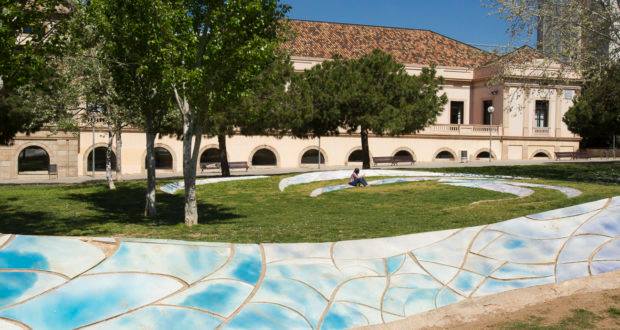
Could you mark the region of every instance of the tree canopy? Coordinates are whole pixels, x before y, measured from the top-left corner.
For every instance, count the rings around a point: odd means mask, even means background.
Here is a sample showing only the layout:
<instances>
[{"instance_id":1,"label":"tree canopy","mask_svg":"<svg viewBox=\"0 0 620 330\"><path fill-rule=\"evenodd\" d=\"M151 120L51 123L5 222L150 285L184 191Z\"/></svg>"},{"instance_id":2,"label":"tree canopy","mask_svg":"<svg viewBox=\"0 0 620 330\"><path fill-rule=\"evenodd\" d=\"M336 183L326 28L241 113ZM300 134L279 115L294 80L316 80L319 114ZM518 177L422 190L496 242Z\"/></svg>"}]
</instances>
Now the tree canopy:
<instances>
[{"instance_id":1,"label":"tree canopy","mask_svg":"<svg viewBox=\"0 0 620 330\"><path fill-rule=\"evenodd\" d=\"M298 112L302 118L297 122L302 125L294 129L297 133L310 132L317 136L332 134L338 134L338 127L346 129L350 133L360 133L363 156L365 169L370 167L368 134L395 136L405 134L414 133L435 122L447 100L446 94L440 94L442 79L436 76L435 68L425 68L417 75L411 75L407 73L404 66L396 61L391 55L378 49L358 59L348 60L337 59L326 62L304 73L302 79L294 82L308 88L312 102L310 113Z\"/></svg>"},{"instance_id":2,"label":"tree canopy","mask_svg":"<svg viewBox=\"0 0 620 330\"><path fill-rule=\"evenodd\" d=\"M584 142L589 145L594 145L606 142L610 140L612 136L620 134L620 64L616 64L608 68L601 77L593 79L587 82L583 87L581 94L576 98L575 103L564 116L563 120L572 132L578 134L584 138Z\"/></svg>"},{"instance_id":3,"label":"tree canopy","mask_svg":"<svg viewBox=\"0 0 620 330\"><path fill-rule=\"evenodd\" d=\"M61 83L56 80L56 69L59 62L54 59L62 53L64 41L64 24L61 18L70 8L59 6L65 2L58 0L41 0L25 1L1 0L0 23L0 143L7 143L19 132L33 132L44 124L64 116L64 108L34 108L28 104L28 98L37 98L50 94Z\"/></svg>"}]
</instances>

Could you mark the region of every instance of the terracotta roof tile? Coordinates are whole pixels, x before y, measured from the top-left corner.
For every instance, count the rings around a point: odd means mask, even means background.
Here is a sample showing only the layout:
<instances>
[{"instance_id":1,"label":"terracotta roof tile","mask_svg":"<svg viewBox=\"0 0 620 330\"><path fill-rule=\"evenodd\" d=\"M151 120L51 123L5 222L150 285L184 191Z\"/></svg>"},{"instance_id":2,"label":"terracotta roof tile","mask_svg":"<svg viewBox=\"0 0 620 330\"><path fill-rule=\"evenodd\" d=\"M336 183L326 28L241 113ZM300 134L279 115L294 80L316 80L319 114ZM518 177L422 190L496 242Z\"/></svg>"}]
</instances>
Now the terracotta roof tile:
<instances>
[{"instance_id":1,"label":"terracotta roof tile","mask_svg":"<svg viewBox=\"0 0 620 330\"><path fill-rule=\"evenodd\" d=\"M320 58L331 58L335 55L339 55L345 58L356 58L364 55L375 49L380 49L391 54L401 63L461 67L476 67L488 62L493 59L495 55L458 41L428 30L423 30L336 23L295 20L290 20L289 25L293 33L292 37L285 45L285 49L289 50L293 56L298 56Z\"/></svg>"}]
</instances>

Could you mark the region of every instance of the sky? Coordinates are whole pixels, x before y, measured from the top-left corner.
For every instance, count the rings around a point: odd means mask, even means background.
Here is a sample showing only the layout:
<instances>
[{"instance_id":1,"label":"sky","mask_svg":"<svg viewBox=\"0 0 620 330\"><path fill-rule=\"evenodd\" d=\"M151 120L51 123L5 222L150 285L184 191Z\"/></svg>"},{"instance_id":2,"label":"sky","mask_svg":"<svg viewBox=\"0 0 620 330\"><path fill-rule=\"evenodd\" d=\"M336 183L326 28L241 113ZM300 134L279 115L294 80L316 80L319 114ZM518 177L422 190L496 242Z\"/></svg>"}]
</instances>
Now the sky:
<instances>
[{"instance_id":1,"label":"sky","mask_svg":"<svg viewBox=\"0 0 620 330\"><path fill-rule=\"evenodd\" d=\"M499 16L491 14L491 9L484 6L487 0L281 0L293 7L289 14L289 18L335 22L364 24L410 28L428 29L469 44L489 49L485 46L506 46L511 44L511 39L507 31L507 24ZM510 46L518 47L523 45L526 41L520 40ZM530 41L530 45L535 44Z\"/></svg>"}]
</instances>

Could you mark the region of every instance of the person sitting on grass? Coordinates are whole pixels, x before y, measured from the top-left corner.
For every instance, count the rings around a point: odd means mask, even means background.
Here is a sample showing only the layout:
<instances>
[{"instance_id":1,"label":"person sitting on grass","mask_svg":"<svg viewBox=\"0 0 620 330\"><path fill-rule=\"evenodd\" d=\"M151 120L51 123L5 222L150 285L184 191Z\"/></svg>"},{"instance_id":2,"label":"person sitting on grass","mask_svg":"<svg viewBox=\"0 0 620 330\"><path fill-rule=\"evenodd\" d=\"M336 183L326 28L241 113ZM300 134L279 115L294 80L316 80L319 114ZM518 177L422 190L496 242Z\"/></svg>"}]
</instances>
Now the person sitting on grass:
<instances>
[{"instance_id":1,"label":"person sitting on grass","mask_svg":"<svg viewBox=\"0 0 620 330\"><path fill-rule=\"evenodd\" d=\"M349 184L350 185L356 187L361 185L362 187L366 187L368 184L365 179L363 175L360 176L359 173L360 172L359 168L355 168L353 172L350 177Z\"/></svg>"}]
</instances>

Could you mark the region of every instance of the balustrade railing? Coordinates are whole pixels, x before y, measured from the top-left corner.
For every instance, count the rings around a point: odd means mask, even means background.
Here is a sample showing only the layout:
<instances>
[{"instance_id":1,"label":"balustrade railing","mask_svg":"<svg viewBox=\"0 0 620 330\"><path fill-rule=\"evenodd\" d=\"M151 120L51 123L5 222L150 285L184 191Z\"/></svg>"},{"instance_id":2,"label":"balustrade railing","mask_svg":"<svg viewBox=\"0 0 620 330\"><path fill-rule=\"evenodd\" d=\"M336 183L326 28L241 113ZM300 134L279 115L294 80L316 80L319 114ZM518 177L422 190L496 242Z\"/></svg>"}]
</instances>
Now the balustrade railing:
<instances>
[{"instance_id":1,"label":"balustrade railing","mask_svg":"<svg viewBox=\"0 0 620 330\"><path fill-rule=\"evenodd\" d=\"M491 134L496 136L501 133L501 128L497 125L469 125L447 124L436 124L428 127L423 130L418 134L460 135L487 135Z\"/></svg>"}]
</instances>

